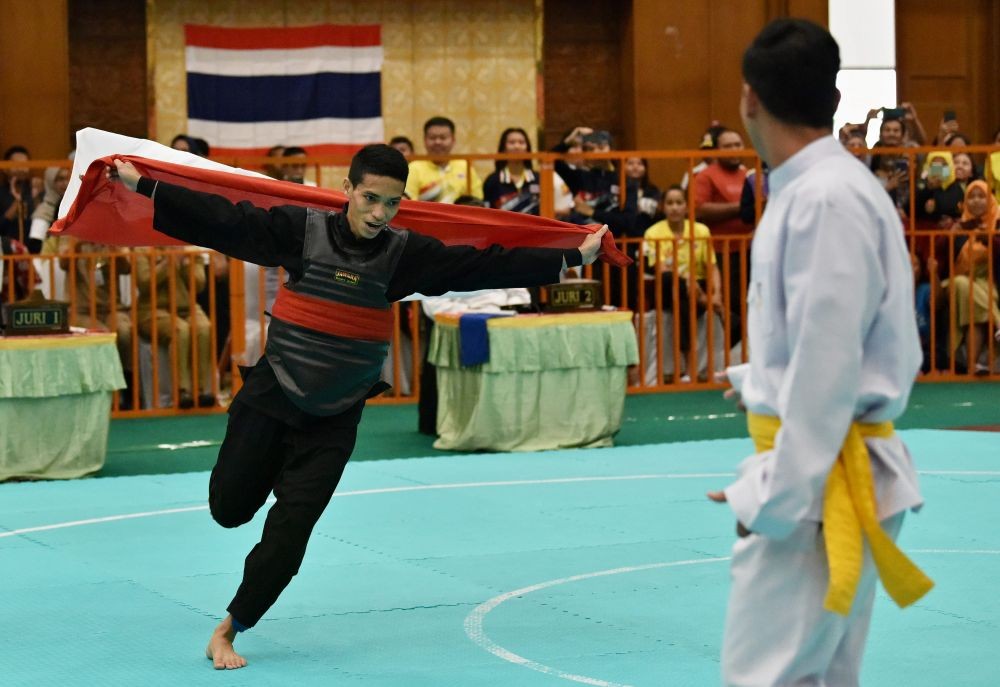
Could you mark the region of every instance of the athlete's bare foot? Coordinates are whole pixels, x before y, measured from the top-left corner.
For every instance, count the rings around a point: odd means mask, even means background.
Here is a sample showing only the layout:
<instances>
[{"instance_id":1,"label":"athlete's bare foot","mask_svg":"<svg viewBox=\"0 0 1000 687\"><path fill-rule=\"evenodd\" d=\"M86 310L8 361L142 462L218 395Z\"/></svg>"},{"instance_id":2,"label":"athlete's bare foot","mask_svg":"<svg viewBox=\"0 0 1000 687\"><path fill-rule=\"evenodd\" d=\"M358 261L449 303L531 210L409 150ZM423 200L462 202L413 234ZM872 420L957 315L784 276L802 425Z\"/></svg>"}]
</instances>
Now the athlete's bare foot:
<instances>
[{"instance_id":1,"label":"athlete's bare foot","mask_svg":"<svg viewBox=\"0 0 1000 687\"><path fill-rule=\"evenodd\" d=\"M232 626L232 616L228 615L216 628L206 649L206 656L213 661L214 668L218 670L238 669L247 666L247 660L235 652L233 644L236 633Z\"/></svg>"}]
</instances>

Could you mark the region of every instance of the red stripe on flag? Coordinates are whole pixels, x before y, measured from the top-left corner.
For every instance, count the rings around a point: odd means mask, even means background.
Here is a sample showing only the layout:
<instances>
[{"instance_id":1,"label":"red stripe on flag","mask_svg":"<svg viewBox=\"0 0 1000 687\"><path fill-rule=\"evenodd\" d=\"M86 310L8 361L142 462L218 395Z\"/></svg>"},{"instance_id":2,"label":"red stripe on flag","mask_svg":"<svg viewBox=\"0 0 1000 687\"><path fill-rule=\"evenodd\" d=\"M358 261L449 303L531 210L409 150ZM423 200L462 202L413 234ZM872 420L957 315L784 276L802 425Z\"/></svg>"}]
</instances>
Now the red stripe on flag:
<instances>
[{"instance_id":1,"label":"red stripe on flag","mask_svg":"<svg viewBox=\"0 0 1000 687\"><path fill-rule=\"evenodd\" d=\"M366 144L358 143L354 144L323 144L300 146L304 148L309 156L335 155L350 158ZM230 148L211 146L211 158L254 157L267 156L271 147L248 148Z\"/></svg>"},{"instance_id":2,"label":"red stripe on flag","mask_svg":"<svg viewBox=\"0 0 1000 687\"><path fill-rule=\"evenodd\" d=\"M264 210L283 203L340 212L347 200L343 193L282 181L236 174L226 171L207 170L130 155L110 155L91 162L82 180L78 194L67 215L49 230L55 234L64 233L97 243L138 246L171 245L184 243L153 230L153 204L150 199L108 179L106 171L115 158L133 162L140 173L151 178L221 195L233 202L248 201ZM598 225L587 227L535 216L485 208L404 200L392 225L436 237L447 245L469 245L482 249L496 243L505 247L536 246L565 249L578 248L585 236L594 232ZM632 260L617 248L609 231L602 239L602 261L619 266L631 264Z\"/></svg>"},{"instance_id":3,"label":"red stripe on flag","mask_svg":"<svg viewBox=\"0 0 1000 687\"><path fill-rule=\"evenodd\" d=\"M199 47L237 50L310 48L323 46L368 47L381 46L380 25L321 25L297 27L267 28L222 28L213 26L185 24L185 45Z\"/></svg>"}]
</instances>

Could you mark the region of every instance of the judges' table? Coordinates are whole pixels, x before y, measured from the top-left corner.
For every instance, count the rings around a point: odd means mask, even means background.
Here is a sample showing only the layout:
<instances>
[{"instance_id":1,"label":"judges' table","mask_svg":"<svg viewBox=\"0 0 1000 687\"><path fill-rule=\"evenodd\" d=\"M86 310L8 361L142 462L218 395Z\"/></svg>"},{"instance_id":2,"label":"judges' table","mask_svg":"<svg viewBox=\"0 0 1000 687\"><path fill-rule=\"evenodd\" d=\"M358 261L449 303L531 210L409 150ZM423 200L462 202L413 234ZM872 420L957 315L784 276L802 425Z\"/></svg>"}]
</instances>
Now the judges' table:
<instances>
[{"instance_id":1,"label":"judges' table","mask_svg":"<svg viewBox=\"0 0 1000 687\"><path fill-rule=\"evenodd\" d=\"M89 333L0 338L0 480L14 478L72 478L82 476L100 469L105 461L112 392L126 386L115 343L115 333Z\"/></svg>"},{"instance_id":2,"label":"judges' table","mask_svg":"<svg viewBox=\"0 0 1000 687\"><path fill-rule=\"evenodd\" d=\"M436 449L525 451L587 446L609 446L622 421L628 366L638 363L637 341L630 311L536 315L523 315L491 319L486 323L489 357L486 363L470 366L461 365L459 316L437 315L428 355L431 363L437 366L438 404Z\"/></svg>"}]
</instances>

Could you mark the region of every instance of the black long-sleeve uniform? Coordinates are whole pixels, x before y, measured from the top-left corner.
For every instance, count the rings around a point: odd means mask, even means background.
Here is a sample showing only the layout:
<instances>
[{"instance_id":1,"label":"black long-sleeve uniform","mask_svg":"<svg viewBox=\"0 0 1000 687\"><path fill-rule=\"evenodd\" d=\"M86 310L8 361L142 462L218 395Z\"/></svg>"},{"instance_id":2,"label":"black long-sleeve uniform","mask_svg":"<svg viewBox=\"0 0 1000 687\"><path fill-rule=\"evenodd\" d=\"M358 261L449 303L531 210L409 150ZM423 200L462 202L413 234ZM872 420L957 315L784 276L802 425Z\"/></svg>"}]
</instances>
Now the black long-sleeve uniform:
<instances>
[{"instance_id":1,"label":"black long-sleeve uniform","mask_svg":"<svg viewBox=\"0 0 1000 687\"><path fill-rule=\"evenodd\" d=\"M303 412L284 394L265 356L246 376L245 384L231 405L227 433L210 481L210 504L213 517L226 528L249 522L273 489L277 500L267 517L261 542L247 556L243 581L228 609L241 627L252 627L274 602L299 568L311 530L330 500L352 451L365 398L341 414L322 418ZM169 236L259 265L284 267L293 283L304 273L303 252L306 227L306 208L280 205L265 211L247 202L235 204L220 196L198 192L143 177L136 190L154 199L154 228ZM581 265L581 251L543 248L505 248L495 245L483 250L465 246L447 246L434 238L411 232L385 294L393 302L413 293L436 296L444 292L540 285L557 281L563 265ZM350 231L345 212L327 214L327 229L353 248L377 251L384 242L384 233L371 240L357 239ZM380 382L369 391L368 398L388 387Z\"/></svg>"},{"instance_id":2,"label":"black long-sleeve uniform","mask_svg":"<svg viewBox=\"0 0 1000 687\"><path fill-rule=\"evenodd\" d=\"M303 272L302 256L305 233L306 207L280 205L265 211L247 202L235 204L220 196L197 192L175 185L142 178L137 191L154 199L154 229L189 243L213 249L232 257L263 266L280 266L287 271L290 281L296 281ZM557 282L564 258L568 266L579 266L582 260L579 250L532 248L505 249L495 244L483 251L467 246L446 246L435 238L411 232L387 290L387 300L396 301L414 293L432 296L454 291L535 286ZM294 406L280 391L266 358L262 358L238 396L240 400L277 419L301 426L316 418ZM329 230L338 233L341 241L353 247L364 246L377 251L383 237L368 240L358 239L349 231L345 212L328 215ZM376 395L385 389L384 385L374 389L370 395Z\"/></svg>"}]
</instances>

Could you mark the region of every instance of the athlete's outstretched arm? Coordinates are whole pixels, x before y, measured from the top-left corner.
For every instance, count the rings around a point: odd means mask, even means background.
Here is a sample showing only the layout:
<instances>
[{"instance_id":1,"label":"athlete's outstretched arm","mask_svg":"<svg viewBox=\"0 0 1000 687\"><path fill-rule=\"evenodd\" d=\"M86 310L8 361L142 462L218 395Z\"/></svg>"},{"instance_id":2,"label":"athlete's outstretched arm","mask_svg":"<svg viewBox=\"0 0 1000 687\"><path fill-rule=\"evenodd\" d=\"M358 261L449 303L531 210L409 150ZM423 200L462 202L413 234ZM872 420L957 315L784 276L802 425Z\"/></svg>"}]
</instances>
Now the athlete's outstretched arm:
<instances>
[{"instance_id":1,"label":"athlete's outstretched arm","mask_svg":"<svg viewBox=\"0 0 1000 687\"><path fill-rule=\"evenodd\" d=\"M128 188L151 198L154 204L153 227L158 231L185 242L215 250L232 257L263 266L281 266L293 274L302 273L302 256L306 208L288 205L276 206L267 211L247 202L233 203L221 196L192 190L177 185L142 177L130 161L115 160L115 169L108 172Z\"/></svg>"}]
</instances>

